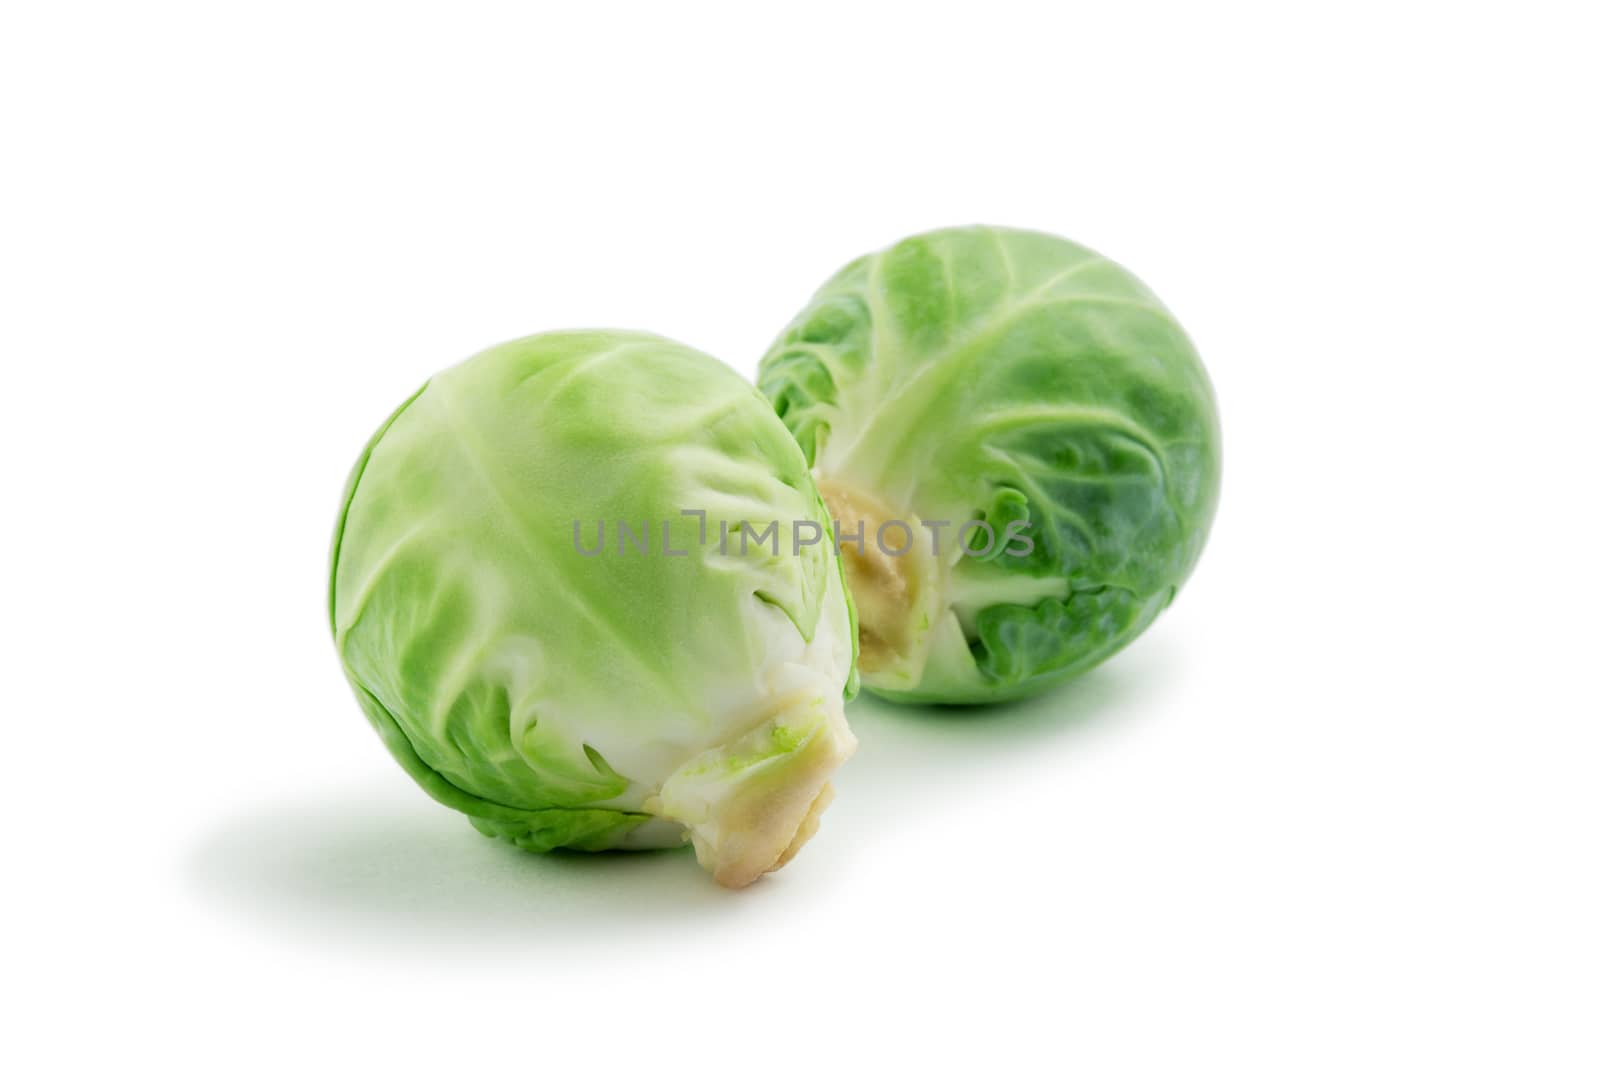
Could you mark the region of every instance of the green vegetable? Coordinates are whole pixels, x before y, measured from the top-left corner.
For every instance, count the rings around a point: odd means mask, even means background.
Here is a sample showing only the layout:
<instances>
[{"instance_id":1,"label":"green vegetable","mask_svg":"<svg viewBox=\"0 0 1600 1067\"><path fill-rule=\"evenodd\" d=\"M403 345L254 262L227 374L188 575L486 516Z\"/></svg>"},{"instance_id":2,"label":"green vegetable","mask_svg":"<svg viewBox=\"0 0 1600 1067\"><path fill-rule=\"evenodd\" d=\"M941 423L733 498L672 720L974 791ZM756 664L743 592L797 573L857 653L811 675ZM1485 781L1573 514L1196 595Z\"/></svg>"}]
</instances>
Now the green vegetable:
<instances>
[{"instance_id":1,"label":"green vegetable","mask_svg":"<svg viewBox=\"0 0 1600 1067\"><path fill-rule=\"evenodd\" d=\"M812 832L831 794L828 778L856 746L841 709L854 687L854 621L830 535L806 546L788 532L797 519L827 528L827 517L799 448L760 394L715 359L649 334L593 331L543 334L492 348L434 377L381 427L352 472L333 548L330 609L336 644L359 703L397 760L436 800L465 813L479 830L531 850L667 847L691 839L702 863L725 885L743 885L787 861ZM738 538L720 531L779 524L779 543L739 552Z\"/></svg>"},{"instance_id":2,"label":"green vegetable","mask_svg":"<svg viewBox=\"0 0 1600 1067\"><path fill-rule=\"evenodd\" d=\"M1020 696L1082 672L1128 644L1169 604L1200 555L1217 504L1221 443L1212 389L1190 340L1156 297L1126 270L1074 243L1041 233L972 226L931 232L852 262L826 283L775 343L762 362L759 383L802 447L845 539L865 524L865 548L841 544L861 629L860 665L866 686L886 698L909 701L979 703ZM892 519L905 522L879 545L872 531Z\"/></svg>"}]
</instances>

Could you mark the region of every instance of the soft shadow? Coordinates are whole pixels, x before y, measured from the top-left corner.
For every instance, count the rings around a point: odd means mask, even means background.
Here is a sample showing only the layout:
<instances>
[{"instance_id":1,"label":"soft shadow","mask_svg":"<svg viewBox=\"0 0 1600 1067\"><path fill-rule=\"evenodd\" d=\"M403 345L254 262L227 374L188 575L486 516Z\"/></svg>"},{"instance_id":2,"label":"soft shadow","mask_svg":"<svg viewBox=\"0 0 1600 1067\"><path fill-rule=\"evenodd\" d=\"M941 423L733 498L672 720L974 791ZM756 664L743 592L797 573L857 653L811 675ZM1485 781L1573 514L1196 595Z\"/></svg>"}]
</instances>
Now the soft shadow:
<instances>
[{"instance_id":1,"label":"soft shadow","mask_svg":"<svg viewBox=\"0 0 1600 1067\"><path fill-rule=\"evenodd\" d=\"M480 835L458 814L436 806L405 781L384 781L365 788L334 791L238 814L211 829L186 858L185 875L196 895L226 912L262 923L277 932L403 948L409 945L515 948L535 943L546 951L565 944L590 952L610 936L632 940L688 922L719 921L757 904L770 888L760 884L738 894L719 888L704 874L688 849L638 853L532 855Z\"/></svg>"},{"instance_id":2,"label":"soft shadow","mask_svg":"<svg viewBox=\"0 0 1600 1067\"><path fill-rule=\"evenodd\" d=\"M643 853L531 855L475 833L462 816L433 804L397 773L363 788L324 791L232 816L209 831L187 857L184 874L198 897L231 916L249 918L272 932L401 951L409 948L532 951L542 955L572 951L591 957L611 943L621 951L656 937L686 938L784 902L786 878L765 879L738 893L720 889L699 868L690 849ZM965 708L897 706L864 695L847 710L861 749L837 774L838 799L825 818L810 865L821 877L829 856L836 863L867 847L898 820L935 818L942 806L973 803L987 782L1043 766L1053 773L1070 773L1071 759L1088 758L1098 732L1120 729L1165 704L1175 672L1171 646L1152 635L1089 674L1038 697L1005 705Z\"/></svg>"},{"instance_id":3,"label":"soft shadow","mask_svg":"<svg viewBox=\"0 0 1600 1067\"><path fill-rule=\"evenodd\" d=\"M861 748L838 775L839 800L828 816L838 822L859 822L868 833L874 820L936 809L947 803L968 804L983 783L1044 764L1065 774L1072 759L1092 758L1092 746L1166 707L1180 669L1175 646L1156 632L1083 676L1026 700L987 706L923 706L894 704L865 695L849 706L848 716Z\"/></svg>"}]
</instances>

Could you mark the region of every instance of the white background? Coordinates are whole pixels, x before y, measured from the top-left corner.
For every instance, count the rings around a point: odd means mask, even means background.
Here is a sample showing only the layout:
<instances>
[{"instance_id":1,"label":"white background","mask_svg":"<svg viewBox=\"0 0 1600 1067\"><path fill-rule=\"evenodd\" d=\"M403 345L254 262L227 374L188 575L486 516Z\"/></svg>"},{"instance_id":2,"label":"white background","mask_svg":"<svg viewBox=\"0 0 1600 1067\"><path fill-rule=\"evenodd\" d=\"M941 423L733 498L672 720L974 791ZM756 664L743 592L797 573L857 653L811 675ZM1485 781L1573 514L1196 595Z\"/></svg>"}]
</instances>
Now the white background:
<instances>
[{"instance_id":1,"label":"white background","mask_svg":"<svg viewBox=\"0 0 1600 1067\"><path fill-rule=\"evenodd\" d=\"M1576 4L1010 5L513 6L9 4L0 18L0 358L4 358L4 944L6 1061L485 1063L1061 1061L1092 1064L1594 1064L1600 1056L1600 698L1597 694L1597 210L1595 33ZM1131 650L1057 695L985 713L851 708L862 746L818 835L792 867L741 894L718 890L684 852L625 857L528 857L481 838L393 767L345 689L325 627L325 554L345 471L373 427L428 374L493 342L556 326L648 327L717 354L746 371L818 283L849 258L921 229L976 220L1055 230L1125 262L1155 288L1199 342L1219 393L1227 448L1222 506L1206 558L1173 609Z\"/></svg>"}]
</instances>

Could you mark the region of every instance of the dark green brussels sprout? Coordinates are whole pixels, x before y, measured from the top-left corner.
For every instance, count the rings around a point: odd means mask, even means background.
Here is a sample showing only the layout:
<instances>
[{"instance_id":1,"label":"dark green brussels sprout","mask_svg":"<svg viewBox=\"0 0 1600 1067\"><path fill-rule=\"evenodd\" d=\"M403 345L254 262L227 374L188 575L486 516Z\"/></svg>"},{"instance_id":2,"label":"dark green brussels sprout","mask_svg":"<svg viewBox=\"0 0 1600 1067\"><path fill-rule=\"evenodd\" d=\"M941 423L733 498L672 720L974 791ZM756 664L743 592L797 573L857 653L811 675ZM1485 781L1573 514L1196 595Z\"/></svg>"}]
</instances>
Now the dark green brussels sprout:
<instances>
[{"instance_id":1,"label":"dark green brussels sprout","mask_svg":"<svg viewBox=\"0 0 1600 1067\"><path fill-rule=\"evenodd\" d=\"M856 260L830 279L784 331L760 364L759 384L801 445L835 521L860 624L860 666L866 686L885 698L908 701L978 704L1023 695L1079 674L1130 643L1168 606L1200 555L1217 505L1221 443L1212 386L1191 342L1167 309L1129 271L1075 243L1045 234L981 226L933 231Z\"/></svg>"}]
</instances>

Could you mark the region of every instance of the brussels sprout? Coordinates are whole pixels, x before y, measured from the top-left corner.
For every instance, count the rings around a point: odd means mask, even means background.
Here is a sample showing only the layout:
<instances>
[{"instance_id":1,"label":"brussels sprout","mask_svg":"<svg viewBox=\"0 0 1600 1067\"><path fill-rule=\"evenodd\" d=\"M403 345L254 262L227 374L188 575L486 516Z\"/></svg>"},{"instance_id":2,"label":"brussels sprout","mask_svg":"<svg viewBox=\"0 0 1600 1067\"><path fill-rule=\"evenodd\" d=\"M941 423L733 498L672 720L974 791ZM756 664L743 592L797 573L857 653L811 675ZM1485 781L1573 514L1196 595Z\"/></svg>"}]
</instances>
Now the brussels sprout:
<instances>
[{"instance_id":1,"label":"brussels sprout","mask_svg":"<svg viewBox=\"0 0 1600 1067\"><path fill-rule=\"evenodd\" d=\"M835 520L860 626L860 667L865 685L883 697L907 701L978 703L1020 696L1082 672L1131 642L1169 604L1201 552L1216 507L1220 469L1219 430L1211 386L1191 343L1169 312L1128 271L1074 243L1041 233L974 226L931 232L854 261L828 281L762 360L759 384L801 444Z\"/></svg>"},{"instance_id":2,"label":"brussels sprout","mask_svg":"<svg viewBox=\"0 0 1600 1067\"><path fill-rule=\"evenodd\" d=\"M707 355L648 334L594 331L543 334L492 348L436 376L398 409L372 440L351 474L333 548L330 612L337 647L358 701L396 759L434 799L467 814L477 829L532 851L669 847L691 840L701 862L725 885L740 886L785 863L813 832L831 794L830 775L856 748L841 708L854 689L854 621L831 536L776 539L745 552L725 531L827 524L827 515L794 440L756 389Z\"/></svg>"}]
</instances>

